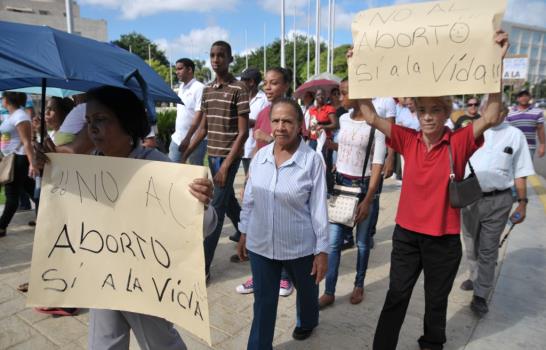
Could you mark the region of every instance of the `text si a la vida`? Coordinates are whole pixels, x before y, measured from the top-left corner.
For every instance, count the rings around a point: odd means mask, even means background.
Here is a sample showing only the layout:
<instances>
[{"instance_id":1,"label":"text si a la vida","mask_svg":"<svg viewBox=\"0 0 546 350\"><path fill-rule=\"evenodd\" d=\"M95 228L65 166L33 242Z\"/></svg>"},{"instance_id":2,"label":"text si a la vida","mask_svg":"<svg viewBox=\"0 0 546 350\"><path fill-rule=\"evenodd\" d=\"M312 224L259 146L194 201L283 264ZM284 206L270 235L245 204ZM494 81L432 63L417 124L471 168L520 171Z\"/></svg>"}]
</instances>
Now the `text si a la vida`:
<instances>
[{"instance_id":1,"label":"text si a la vida","mask_svg":"<svg viewBox=\"0 0 546 350\"><path fill-rule=\"evenodd\" d=\"M430 24L421 23L405 26L403 30L396 31L392 30L390 25L410 20L414 16L413 9L404 7L393 9L387 12L374 12L368 16L369 20L365 23L366 29L356 34L354 50L377 56L373 64L364 62L358 63L353 67L357 80L364 83L387 79L412 76L416 78L428 77L433 80L429 83L477 81L486 84L491 81L496 82L500 80L502 67L501 63L494 63L482 64L479 59L466 45L472 38L476 39L477 33L473 33L471 22L467 16L455 16L456 12L464 12L468 9L459 9L453 3L448 5L436 4L425 10L424 18L442 13L448 15L444 21ZM423 49L437 49L438 54L425 57L418 52Z\"/></svg>"}]
</instances>

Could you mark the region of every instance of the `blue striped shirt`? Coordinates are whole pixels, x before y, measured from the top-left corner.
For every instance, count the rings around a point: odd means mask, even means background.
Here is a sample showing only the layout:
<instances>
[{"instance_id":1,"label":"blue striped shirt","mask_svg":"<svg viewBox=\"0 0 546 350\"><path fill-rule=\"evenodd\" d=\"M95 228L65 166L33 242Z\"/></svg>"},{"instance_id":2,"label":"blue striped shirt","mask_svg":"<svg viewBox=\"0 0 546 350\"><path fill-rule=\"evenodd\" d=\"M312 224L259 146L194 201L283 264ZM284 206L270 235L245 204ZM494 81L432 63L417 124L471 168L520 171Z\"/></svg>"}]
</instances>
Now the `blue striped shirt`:
<instances>
[{"instance_id":1,"label":"blue striped shirt","mask_svg":"<svg viewBox=\"0 0 546 350\"><path fill-rule=\"evenodd\" d=\"M300 145L292 157L277 168L275 162L273 151L274 144L267 145L260 150L252 160L249 171L249 176L244 195L239 228L241 232L246 233L246 248L252 252L273 260L290 260L322 252L328 252L328 237L327 192L324 166L319 155L301 140Z\"/></svg>"}]
</instances>

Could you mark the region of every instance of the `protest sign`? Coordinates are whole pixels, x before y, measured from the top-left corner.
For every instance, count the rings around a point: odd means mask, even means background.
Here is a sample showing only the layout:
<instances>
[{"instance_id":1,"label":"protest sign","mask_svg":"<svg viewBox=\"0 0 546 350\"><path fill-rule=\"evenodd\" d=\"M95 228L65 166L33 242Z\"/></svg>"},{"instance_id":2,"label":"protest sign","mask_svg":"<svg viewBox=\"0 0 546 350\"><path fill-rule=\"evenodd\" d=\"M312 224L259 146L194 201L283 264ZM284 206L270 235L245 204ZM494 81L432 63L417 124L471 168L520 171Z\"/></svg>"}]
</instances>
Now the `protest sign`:
<instances>
[{"instance_id":1,"label":"protest sign","mask_svg":"<svg viewBox=\"0 0 546 350\"><path fill-rule=\"evenodd\" d=\"M210 344L209 314L204 269L203 231L203 206L188 192L188 185L193 179L206 176L206 169L201 167L153 161L93 156L49 154L51 161L44 170L32 260L27 306L69 307L87 307L130 311L162 317L182 327Z\"/></svg>"},{"instance_id":2,"label":"protest sign","mask_svg":"<svg viewBox=\"0 0 546 350\"><path fill-rule=\"evenodd\" d=\"M522 81L526 81L528 76L528 72L529 60L527 56L520 56L518 57L508 57L503 60L503 79L505 82Z\"/></svg>"},{"instance_id":3,"label":"protest sign","mask_svg":"<svg viewBox=\"0 0 546 350\"><path fill-rule=\"evenodd\" d=\"M500 91L501 67L501 49L494 41L495 31L500 28L500 24L506 4L506 0L453 0L401 5L367 10L355 15L352 26L353 42L353 56L349 61L349 92L351 98L367 98L383 96L435 96L470 93L490 93Z\"/></svg>"}]
</instances>

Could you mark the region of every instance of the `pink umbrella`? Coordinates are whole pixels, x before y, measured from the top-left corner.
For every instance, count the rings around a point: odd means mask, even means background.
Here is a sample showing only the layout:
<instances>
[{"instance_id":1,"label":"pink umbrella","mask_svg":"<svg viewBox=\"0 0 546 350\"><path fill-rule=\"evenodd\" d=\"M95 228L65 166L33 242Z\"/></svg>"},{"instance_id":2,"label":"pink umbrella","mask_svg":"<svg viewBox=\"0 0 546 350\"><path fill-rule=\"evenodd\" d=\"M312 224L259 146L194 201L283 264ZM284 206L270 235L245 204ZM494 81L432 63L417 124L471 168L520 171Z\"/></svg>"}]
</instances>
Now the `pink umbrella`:
<instances>
[{"instance_id":1,"label":"pink umbrella","mask_svg":"<svg viewBox=\"0 0 546 350\"><path fill-rule=\"evenodd\" d=\"M306 92L310 91L314 94L318 89L322 89L329 95L332 89L339 88L339 82L334 80L324 79L318 79L314 80L310 80L303 84L295 91L294 96L297 98L302 98Z\"/></svg>"}]
</instances>

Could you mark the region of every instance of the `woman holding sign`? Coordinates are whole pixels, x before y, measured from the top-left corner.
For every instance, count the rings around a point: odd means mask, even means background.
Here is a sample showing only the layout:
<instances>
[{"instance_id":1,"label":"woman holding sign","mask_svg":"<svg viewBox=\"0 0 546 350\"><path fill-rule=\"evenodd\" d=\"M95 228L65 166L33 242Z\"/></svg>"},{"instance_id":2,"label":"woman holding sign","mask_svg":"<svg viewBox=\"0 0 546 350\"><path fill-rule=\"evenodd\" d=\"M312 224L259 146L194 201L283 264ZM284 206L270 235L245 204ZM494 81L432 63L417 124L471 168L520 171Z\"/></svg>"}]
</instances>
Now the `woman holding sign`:
<instances>
[{"instance_id":1,"label":"woman holding sign","mask_svg":"<svg viewBox=\"0 0 546 350\"><path fill-rule=\"evenodd\" d=\"M86 116L89 136L95 147L95 155L102 156L142 159L170 162L169 158L157 150L144 148L141 144L142 139L148 135L150 128L146 112L142 103L132 91L125 89L105 86L88 92L88 98ZM102 350L117 349L129 349L130 332L132 329L141 349L175 350L187 348L172 324L163 318L126 311L98 309L91 309L89 325L89 349ZM206 206L203 228L205 234L211 233L216 226L216 214L212 206L208 206L212 192L213 185L209 179L196 179L190 186L189 190L191 194ZM37 162L42 167L46 159L44 154L39 152Z\"/></svg>"},{"instance_id":2,"label":"woman holding sign","mask_svg":"<svg viewBox=\"0 0 546 350\"><path fill-rule=\"evenodd\" d=\"M452 132L444 126L451 113L452 101L450 97L420 97L416 99L417 114L421 132L389 123L378 116L370 99L360 100L359 107L367 122L386 135L388 145L405 157L404 182L401 193L393 236L389 288L376 330L373 347L377 350L387 350L396 348L400 331L414 286L423 269L425 277L425 300L424 333L418 341L421 349L442 349L446 339L446 315L449 295L458 269L462 254L460 238L460 209L450 206L448 186L450 179L450 152L452 157L455 176L458 182L464 176L465 166L469 158L483 143L483 132L501 119L501 92L491 94L482 118L465 128ZM501 46L503 58L508 48L508 34L498 30L494 41ZM348 57L353 56L350 50Z\"/></svg>"}]
</instances>

